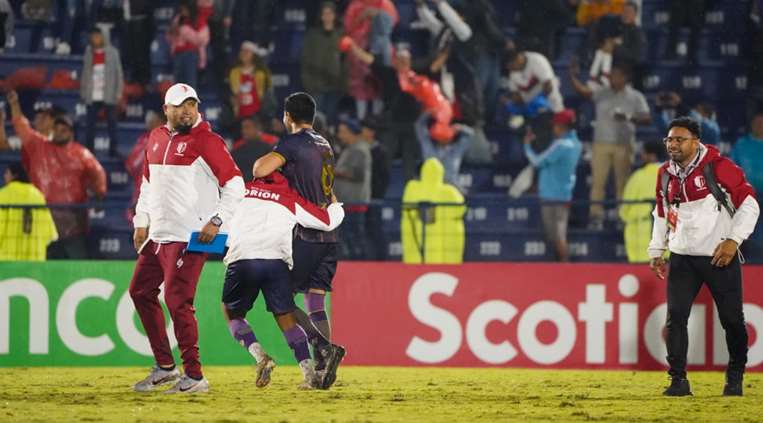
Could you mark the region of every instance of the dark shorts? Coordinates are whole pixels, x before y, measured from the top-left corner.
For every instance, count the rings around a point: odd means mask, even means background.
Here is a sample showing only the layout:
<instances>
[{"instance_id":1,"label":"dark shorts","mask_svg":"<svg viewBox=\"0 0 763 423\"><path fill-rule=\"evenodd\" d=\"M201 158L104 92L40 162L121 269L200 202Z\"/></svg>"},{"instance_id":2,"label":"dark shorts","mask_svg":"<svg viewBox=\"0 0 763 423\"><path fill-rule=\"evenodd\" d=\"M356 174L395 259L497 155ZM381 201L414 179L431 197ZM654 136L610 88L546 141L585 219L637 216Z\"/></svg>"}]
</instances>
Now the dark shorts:
<instances>
[{"instance_id":1,"label":"dark shorts","mask_svg":"<svg viewBox=\"0 0 763 423\"><path fill-rule=\"evenodd\" d=\"M247 260L240 260L230 264L226 271L222 297L222 301L227 309L245 313L252 309L254 303L260 291L262 291L268 312L282 314L294 311L296 307L293 296L288 266L284 261L276 259L249 259Z\"/></svg>"},{"instance_id":2,"label":"dark shorts","mask_svg":"<svg viewBox=\"0 0 763 423\"><path fill-rule=\"evenodd\" d=\"M318 289L326 291L332 291L332 283L337 267L337 243L326 243L308 242L296 237L293 243L293 261L294 263L291 275L292 285L294 291L303 293L313 289Z\"/></svg>"}]
</instances>

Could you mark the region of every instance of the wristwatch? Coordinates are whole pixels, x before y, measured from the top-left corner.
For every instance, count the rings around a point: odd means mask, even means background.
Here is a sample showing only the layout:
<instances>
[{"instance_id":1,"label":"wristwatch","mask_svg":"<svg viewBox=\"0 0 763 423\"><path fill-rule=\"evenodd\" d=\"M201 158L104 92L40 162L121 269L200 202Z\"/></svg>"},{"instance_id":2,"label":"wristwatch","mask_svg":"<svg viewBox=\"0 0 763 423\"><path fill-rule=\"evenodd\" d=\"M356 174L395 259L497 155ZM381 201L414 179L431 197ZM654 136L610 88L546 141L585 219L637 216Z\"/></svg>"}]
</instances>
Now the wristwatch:
<instances>
[{"instance_id":1,"label":"wristwatch","mask_svg":"<svg viewBox=\"0 0 763 423\"><path fill-rule=\"evenodd\" d=\"M215 215L211 217L209 222L213 224L215 226L219 228L222 224L223 222L219 215Z\"/></svg>"}]
</instances>

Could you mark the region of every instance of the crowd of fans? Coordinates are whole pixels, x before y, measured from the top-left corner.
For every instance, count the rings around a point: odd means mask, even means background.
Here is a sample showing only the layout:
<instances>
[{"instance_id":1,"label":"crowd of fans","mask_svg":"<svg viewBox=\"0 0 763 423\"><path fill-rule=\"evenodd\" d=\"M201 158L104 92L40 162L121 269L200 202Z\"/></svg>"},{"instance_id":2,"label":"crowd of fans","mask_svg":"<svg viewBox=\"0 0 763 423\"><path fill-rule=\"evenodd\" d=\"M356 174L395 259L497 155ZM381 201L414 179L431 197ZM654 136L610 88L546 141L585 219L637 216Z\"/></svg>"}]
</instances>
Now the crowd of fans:
<instances>
[{"instance_id":1,"label":"crowd of fans","mask_svg":"<svg viewBox=\"0 0 763 423\"><path fill-rule=\"evenodd\" d=\"M526 159L537 172L537 192L543 204L543 223L547 239L560 260L567 260L566 224L582 147L576 133L589 100L593 105L591 148L590 230L604 227L609 173L614 173L614 199L648 199L630 182L649 179L631 171L637 163L642 174L659 160L659 149L647 142L637 157L636 127L655 124L659 132L672 117L689 114L701 123L704 143L719 144L721 135L711 99L687 100L678 92L659 93L651 105L639 89L650 64L643 58L650 47L640 23L640 2L620 0L518 0L515 38L507 37L498 22L499 16L491 0L415 0L416 19L404 29L394 0L338 0L306 3L307 28L300 57L302 88L316 98L320 115L317 126L334 144L339 157L335 170L337 197L351 206L343 228L354 241L343 246L346 258L382 257L373 253L378 216L371 200L384 198L392 160L401 159L404 181L416 179L421 161L436 157L443 166L445 181L467 194L458 177L462 162L484 166L493 160L485 128L506 127L519 143L524 139ZM93 154L96 122L107 121L110 156L119 157L118 145L135 144L124 164L131 175L138 174L146 135L137 140L119 140L117 127L126 97L159 96L169 81L153 84L150 48L156 36L155 3L144 0L15 0L0 0L0 46L11 44L14 22L23 19L32 25L31 52L39 52L43 30L53 22L54 55L82 54L83 62L78 83L86 117L83 146L73 140L76 126L66 112L52 108L36 109L33 126L24 117L14 92L6 95L14 130L21 139L23 168L49 203L86 203L89 191L99 198L106 194L105 175ZM284 52L275 50L270 26L279 5L276 0L180 0L164 35L169 46L174 82L185 82L217 97L224 105L218 129L229 137L232 155L247 179L251 177L251 163L270 150L284 132L268 60ZM750 134L740 139L730 153L758 190L763 189L763 126L760 54L750 58ZM713 0L670 1L669 37L662 58L698 64L698 35L706 10L713 6ZM558 61L560 35L571 25L585 29L587 36L568 65L569 75L556 75L552 62ZM87 229L86 216L76 210L69 218L53 212L60 242L82 234ZM761 3L753 0L750 12L751 54L762 48ZM411 41L397 35L412 28L427 32L427 50L413 52ZM645 218L647 209L632 208L619 211L625 224ZM160 109L146 113L147 130L162 124ZM566 78L578 96L563 98L560 78ZM690 27L689 44L680 43L678 29ZM71 242L62 250L76 258L79 243ZM64 220L78 223L80 230L65 229ZM0 148L9 149L3 126ZM83 31L88 34L86 45L79 45ZM110 41L119 36L120 51Z\"/></svg>"}]
</instances>

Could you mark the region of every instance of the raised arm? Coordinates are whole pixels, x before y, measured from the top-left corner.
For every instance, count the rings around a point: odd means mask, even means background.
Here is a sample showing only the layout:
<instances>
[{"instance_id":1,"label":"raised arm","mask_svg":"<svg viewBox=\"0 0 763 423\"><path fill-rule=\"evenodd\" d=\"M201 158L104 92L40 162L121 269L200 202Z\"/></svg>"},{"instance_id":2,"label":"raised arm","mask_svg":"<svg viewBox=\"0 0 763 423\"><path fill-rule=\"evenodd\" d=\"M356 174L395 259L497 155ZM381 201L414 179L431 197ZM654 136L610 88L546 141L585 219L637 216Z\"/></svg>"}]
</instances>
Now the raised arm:
<instances>
[{"instance_id":1,"label":"raised arm","mask_svg":"<svg viewBox=\"0 0 763 423\"><path fill-rule=\"evenodd\" d=\"M569 77L574 89L578 94L587 99L591 99L593 96L593 91L585 84L579 80L579 75L580 69L577 61L573 61L570 65L569 70Z\"/></svg>"},{"instance_id":2,"label":"raised arm","mask_svg":"<svg viewBox=\"0 0 763 423\"><path fill-rule=\"evenodd\" d=\"M374 56L372 54L358 46L354 41L348 38L349 40L349 51L356 57L361 61L369 65L373 64L375 60Z\"/></svg>"},{"instance_id":3,"label":"raised arm","mask_svg":"<svg viewBox=\"0 0 763 423\"><path fill-rule=\"evenodd\" d=\"M284 156L276 152L271 152L256 160L253 166L253 170L252 171L254 178L261 178L269 175L281 167L287 162Z\"/></svg>"},{"instance_id":4,"label":"raised arm","mask_svg":"<svg viewBox=\"0 0 763 423\"><path fill-rule=\"evenodd\" d=\"M0 109L0 151L2 151L10 149L10 146L8 142L7 135L5 129L5 111L2 109Z\"/></svg>"}]
</instances>

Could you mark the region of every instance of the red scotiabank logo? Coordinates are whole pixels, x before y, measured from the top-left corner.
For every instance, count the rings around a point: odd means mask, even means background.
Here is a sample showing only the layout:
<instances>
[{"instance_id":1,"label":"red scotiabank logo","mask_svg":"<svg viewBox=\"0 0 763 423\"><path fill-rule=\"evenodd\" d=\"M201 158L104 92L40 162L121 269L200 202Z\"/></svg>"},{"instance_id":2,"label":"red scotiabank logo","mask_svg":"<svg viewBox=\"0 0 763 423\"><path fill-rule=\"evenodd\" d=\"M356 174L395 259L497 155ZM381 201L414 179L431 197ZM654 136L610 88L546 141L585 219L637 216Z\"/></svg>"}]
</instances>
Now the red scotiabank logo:
<instances>
[{"instance_id":1,"label":"red scotiabank logo","mask_svg":"<svg viewBox=\"0 0 763 423\"><path fill-rule=\"evenodd\" d=\"M665 301L665 282L655 279L646 266L569 264L468 264L457 266L415 266L399 264L341 263L332 295L333 322L337 341L348 346L347 364L591 368L628 368L661 369L666 365L663 332L667 308ZM688 362L692 368L723 369L728 361L725 336L709 293L704 287L693 307L688 326L690 343ZM744 309L750 335L749 368L756 370L763 362L763 342L759 342L756 333L763 329L763 289L746 282ZM747 280L754 281L763 275L763 267L747 266L744 273Z\"/></svg>"}]
</instances>

